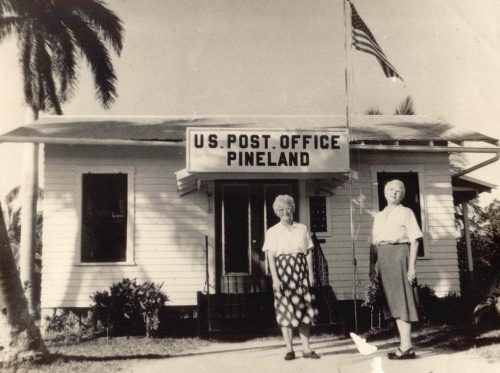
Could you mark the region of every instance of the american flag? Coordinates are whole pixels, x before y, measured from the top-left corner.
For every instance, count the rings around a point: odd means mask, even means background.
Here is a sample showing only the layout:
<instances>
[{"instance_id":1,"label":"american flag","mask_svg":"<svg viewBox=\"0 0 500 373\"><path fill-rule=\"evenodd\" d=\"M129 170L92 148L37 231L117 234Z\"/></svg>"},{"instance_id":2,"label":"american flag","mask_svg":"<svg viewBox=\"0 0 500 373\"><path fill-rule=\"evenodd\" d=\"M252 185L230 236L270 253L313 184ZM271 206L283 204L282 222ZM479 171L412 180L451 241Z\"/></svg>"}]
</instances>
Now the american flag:
<instances>
[{"instance_id":1,"label":"american flag","mask_svg":"<svg viewBox=\"0 0 500 373\"><path fill-rule=\"evenodd\" d=\"M353 44L356 49L373 55L379 62L387 78L395 77L403 80L394 67L388 60L386 56L377 42L374 36L359 15L356 9L352 3L350 3L351 9L352 32L353 40Z\"/></svg>"}]
</instances>

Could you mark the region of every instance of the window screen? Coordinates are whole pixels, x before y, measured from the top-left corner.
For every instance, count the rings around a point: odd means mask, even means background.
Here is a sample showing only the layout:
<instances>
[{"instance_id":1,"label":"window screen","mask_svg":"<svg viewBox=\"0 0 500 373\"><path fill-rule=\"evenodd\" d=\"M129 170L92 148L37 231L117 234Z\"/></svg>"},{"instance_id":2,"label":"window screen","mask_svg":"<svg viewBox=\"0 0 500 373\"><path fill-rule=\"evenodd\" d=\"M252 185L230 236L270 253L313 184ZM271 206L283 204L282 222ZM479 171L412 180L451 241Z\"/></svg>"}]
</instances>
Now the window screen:
<instances>
[{"instance_id":1,"label":"window screen","mask_svg":"<svg viewBox=\"0 0 500 373\"><path fill-rule=\"evenodd\" d=\"M82 178L82 225L81 248L81 262L121 262L126 261L127 231L127 174L84 174Z\"/></svg>"},{"instance_id":2,"label":"window screen","mask_svg":"<svg viewBox=\"0 0 500 373\"><path fill-rule=\"evenodd\" d=\"M328 231L327 212L327 204L325 196L309 196L310 219L310 223L311 231L317 233L325 233Z\"/></svg>"}]
</instances>

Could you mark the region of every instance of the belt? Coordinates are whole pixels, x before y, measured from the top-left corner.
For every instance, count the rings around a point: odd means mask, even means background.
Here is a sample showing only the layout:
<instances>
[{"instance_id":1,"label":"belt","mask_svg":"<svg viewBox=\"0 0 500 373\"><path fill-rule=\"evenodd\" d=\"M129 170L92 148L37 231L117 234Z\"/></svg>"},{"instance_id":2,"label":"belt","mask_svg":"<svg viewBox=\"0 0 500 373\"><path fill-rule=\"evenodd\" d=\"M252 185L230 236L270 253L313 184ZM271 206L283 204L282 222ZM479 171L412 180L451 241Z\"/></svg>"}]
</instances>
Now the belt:
<instances>
[{"instance_id":1,"label":"belt","mask_svg":"<svg viewBox=\"0 0 500 373\"><path fill-rule=\"evenodd\" d=\"M378 245L396 245L407 244L411 244L408 242L389 242L381 241L383 242L379 242Z\"/></svg>"}]
</instances>

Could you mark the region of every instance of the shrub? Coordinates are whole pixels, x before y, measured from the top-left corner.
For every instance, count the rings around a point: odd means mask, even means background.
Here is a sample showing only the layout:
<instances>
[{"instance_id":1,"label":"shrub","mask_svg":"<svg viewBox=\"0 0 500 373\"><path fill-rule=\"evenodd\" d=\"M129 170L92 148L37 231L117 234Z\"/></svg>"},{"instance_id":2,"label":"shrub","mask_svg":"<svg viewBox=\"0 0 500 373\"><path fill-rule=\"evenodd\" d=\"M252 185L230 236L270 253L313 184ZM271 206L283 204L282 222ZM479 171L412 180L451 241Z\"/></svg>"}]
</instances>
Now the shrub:
<instances>
[{"instance_id":1,"label":"shrub","mask_svg":"<svg viewBox=\"0 0 500 373\"><path fill-rule=\"evenodd\" d=\"M434 315L436 311L437 297L434 290L430 286L426 285L417 284L418 301L419 313L420 321L426 324L430 324L435 319Z\"/></svg>"},{"instance_id":2,"label":"shrub","mask_svg":"<svg viewBox=\"0 0 500 373\"><path fill-rule=\"evenodd\" d=\"M370 326L373 330L374 326L374 316L378 318L378 322L377 326L382 326L382 309L384 302L384 295L381 281L380 276L376 276L375 280L369 282L366 289L364 302L362 303L362 307L370 308Z\"/></svg>"},{"instance_id":3,"label":"shrub","mask_svg":"<svg viewBox=\"0 0 500 373\"><path fill-rule=\"evenodd\" d=\"M89 338L92 336L91 328L87 322L70 310L65 310L61 313L45 317L45 330L46 338L51 339L68 341L69 340L81 340Z\"/></svg>"},{"instance_id":4,"label":"shrub","mask_svg":"<svg viewBox=\"0 0 500 373\"><path fill-rule=\"evenodd\" d=\"M109 291L96 292L90 296L94 303L91 308L93 323L97 330L104 328L107 335L133 335L146 334L147 337L154 337L159 327L159 311L168 299L167 295L162 291L162 283L160 285L147 281L139 285L136 280L132 280L125 278L121 282L115 283L110 287Z\"/></svg>"}]
</instances>

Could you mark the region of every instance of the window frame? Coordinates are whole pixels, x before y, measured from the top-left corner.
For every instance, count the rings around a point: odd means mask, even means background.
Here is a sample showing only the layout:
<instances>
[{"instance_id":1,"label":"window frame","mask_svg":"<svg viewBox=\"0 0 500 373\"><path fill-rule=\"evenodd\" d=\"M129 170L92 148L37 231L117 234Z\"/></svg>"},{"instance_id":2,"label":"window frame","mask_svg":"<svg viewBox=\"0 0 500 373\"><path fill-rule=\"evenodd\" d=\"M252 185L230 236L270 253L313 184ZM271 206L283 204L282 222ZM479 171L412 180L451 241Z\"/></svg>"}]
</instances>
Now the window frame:
<instances>
[{"instance_id":1,"label":"window frame","mask_svg":"<svg viewBox=\"0 0 500 373\"><path fill-rule=\"evenodd\" d=\"M307 211L307 216L308 226L312 234L310 208L311 208L310 199L312 197L324 197L325 199L326 225L327 229L326 232L315 232L316 237L327 237L332 235L332 226L331 222L332 212L332 206L331 199L330 195L322 194L307 194L307 202L308 206Z\"/></svg>"},{"instance_id":2,"label":"window frame","mask_svg":"<svg viewBox=\"0 0 500 373\"><path fill-rule=\"evenodd\" d=\"M425 182L425 166L422 164L403 164L401 165L371 165L370 169L372 189L372 208L374 214L379 211L379 207L380 205L378 195L378 181L377 177L378 173L386 172L403 173L409 173L413 172L417 174L419 186L419 197L421 213L421 218L423 238L422 237L423 252L423 256L417 256L417 260L422 260L431 259L431 253L429 241L429 235L427 217Z\"/></svg>"},{"instance_id":3,"label":"window frame","mask_svg":"<svg viewBox=\"0 0 500 373\"><path fill-rule=\"evenodd\" d=\"M75 265L84 266L126 266L135 265L134 251L135 243L135 167L111 166L92 166L88 167L79 167L75 170L76 174L77 206L77 231ZM82 247L81 243L82 237L82 228L83 218L82 214L83 188L83 174L119 174L127 174L127 223L126 246L125 250L126 260L119 262L82 262Z\"/></svg>"}]
</instances>

